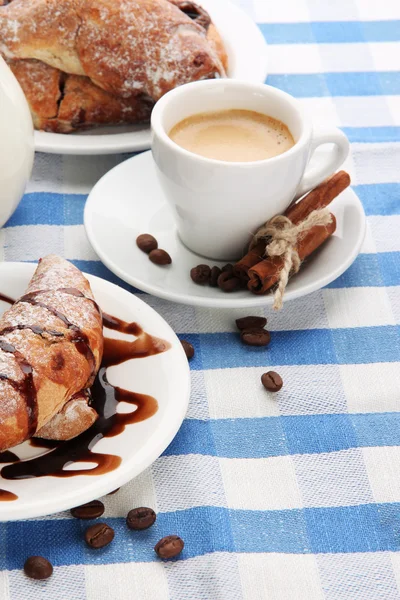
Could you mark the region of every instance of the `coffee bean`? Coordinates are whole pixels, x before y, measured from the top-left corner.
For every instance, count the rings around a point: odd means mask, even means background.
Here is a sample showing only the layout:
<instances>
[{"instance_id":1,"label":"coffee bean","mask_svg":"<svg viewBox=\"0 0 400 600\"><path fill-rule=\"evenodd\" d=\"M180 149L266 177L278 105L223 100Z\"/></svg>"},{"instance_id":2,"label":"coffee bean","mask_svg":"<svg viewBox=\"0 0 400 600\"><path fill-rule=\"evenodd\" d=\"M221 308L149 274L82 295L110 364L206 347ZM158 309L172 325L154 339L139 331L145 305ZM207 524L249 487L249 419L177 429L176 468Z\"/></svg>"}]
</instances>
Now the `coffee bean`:
<instances>
[{"instance_id":1,"label":"coffee bean","mask_svg":"<svg viewBox=\"0 0 400 600\"><path fill-rule=\"evenodd\" d=\"M201 264L191 269L190 274L192 281L197 284L203 285L209 282L211 272L211 268L205 264Z\"/></svg>"},{"instance_id":2,"label":"coffee bean","mask_svg":"<svg viewBox=\"0 0 400 600\"><path fill-rule=\"evenodd\" d=\"M241 331L240 337L242 342L247 345L254 346L267 346L270 342L271 337L269 332L264 329L250 329Z\"/></svg>"},{"instance_id":3,"label":"coffee bean","mask_svg":"<svg viewBox=\"0 0 400 600\"><path fill-rule=\"evenodd\" d=\"M213 266L211 270L210 278L209 283L211 287L218 287L218 279L222 272L220 268L216 266Z\"/></svg>"},{"instance_id":4,"label":"coffee bean","mask_svg":"<svg viewBox=\"0 0 400 600\"><path fill-rule=\"evenodd\" d=\"M49 578L53 572L53 566L48 560L43 557L39 556L30 556L26 561L24 565L24 571L27 576L33 579L42 580Z\"/></svg>"},{"instance_id":5,"label":"coffee bean","mask_svg":"<svg viewBox=\"0 0 400 600\"><path fill-rule=\"evenodd\" d=\"M184 547L184 543L182 539L175 535L170 535L163 538L155 545L154 549L160 558L167 559L172 558L178 555L182 551Z\"/></svg>"},{"instance_id":6,"label":"coffee bean","mask_svg":"<svg viewBox=\"0 0 400 600\"><path fill-rule=\"evenodd\" d=\"M264 328L267 323L267 319L265 317L253 316L246 316L248 317L243 317L236 320L236 325L239 330L254 329Z\"/></svg>"},{"instance_id":7,"label":"coffee bean","mask_svg":"<svg viewBox=\"0 0 400 600\"><path fill-rule=\"evenodd\" d=\"M92 501L87 503L71 509L71 513L73 517L80 519L94 519L100 517L104 512L104 505L101 501L97 500Z\"/></svg>"},{"instance_id":8,"label":"coffee bean","mask_svg":"<svg viewBox=\"0 0 400 600\"><path fill-rule=\"evenodd\" d=\"M148 254L153 250L157 249L158 247L158 243L157 241L152 235L148 234L142 234L137 237L136 242L136 243L139 248L139 249Z\"/></svg>"},{"instance_id":9,"label":"coffee bean","mask_svg":"<svg viewBox=\"0 0 400 600\"><path fill-rule=\"evenodd\" d=\"M234 266L230 263L228 263L222 267L221 271L224 273L226 272L231 273L233 272Z\"/></svg>"},{"instance_id":10,"label":"coffee bean","mask_svg":"<svg viewBox=\"0 0 400 600\"><path fill-rule=\"evenodd\" d=\"M185 340L181 340L181 345L182 343L183 348L188 359L189 360L194 357L195 351L193 345L189 342Z\"/></svg>"},{"instance_id":11,"label":"coffee bean","mask_svg":"<svg viewBox=\"0 0 400 600\"><path fill-rule=\"evenodd\" d=\"M85 532L85 540L88 545L92 548L97 549L102 548L108 545L114 538L114 530L105 523L98 523L88 528Z\"/></svg>"},{"instance_id":12,"label":"coffee bean","mask_svg":"<svg viewBox=\"0 0 400 600\"><path fill-rule=\"evenodd\" d=\"M121 488L118 488L109 493L106 495L113 495L117 493L120 489Z\"/></svg>"},{"instance_id":13,"label":"coffee bean","mask_svg":"<svg viewBox=\"0 0 400 600\"><path fill-rule=\"evenodd\" d=\"M164 266L172 263L172 260L170 256L165 250L161 249L153 249L149 254L149 259L155 264L162 266Z\"/></svg>"},{"instance_id":14,"label":"coffee bean","mask_svg":"<svg viewBox=\"0 0 400 600\"><path fill-rule=\"evenodd\" d=\"M156 515L154 511L150 508L145 507L141 507L130 510L128 514L126 519L126 523L129 528L133 530L143 530L148 528L152 526L156 520Z\"/></svg>"},{"instance_id":15,"label":"coffee bean","mask_svg":"<svg viewBox=\"0 0 400 600\"><path fill-rule=\"evenodd\" d=\"M241 285L240 280L232 275L232 272L226 271L221 273L221 274L218 278L218 287L223 291L229 293L240 289Z\"/></svg>"},{"instance_id":16,"label":"coffee bean","mask_svg":"<svg viewBox=\"0 0 400 600\"><path fill-rule=\"evenodd\" d=\"M277 392L281 389L283 385L283 381L280 375L274 371L270 371L265 373L261 376L261 381L266 390L273 392Z\"/></svg>"}]
</instances>

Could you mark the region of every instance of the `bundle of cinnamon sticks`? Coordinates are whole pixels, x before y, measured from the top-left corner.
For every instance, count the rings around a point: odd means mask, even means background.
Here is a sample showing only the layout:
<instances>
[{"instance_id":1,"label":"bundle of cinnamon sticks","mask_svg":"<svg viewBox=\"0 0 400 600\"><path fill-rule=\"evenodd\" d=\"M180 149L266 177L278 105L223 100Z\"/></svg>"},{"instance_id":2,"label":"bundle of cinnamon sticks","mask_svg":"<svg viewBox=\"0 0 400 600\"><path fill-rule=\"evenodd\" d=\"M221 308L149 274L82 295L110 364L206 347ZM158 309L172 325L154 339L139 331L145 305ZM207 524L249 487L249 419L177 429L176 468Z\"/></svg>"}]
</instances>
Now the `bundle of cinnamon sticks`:
<instances>
[{"instance_id":1,"label":"bundle of cinnamon sticks","mask_svg":"<svg viewBox=\"0 0 400 600\"><path fill-rule=\"evenodd\" d=\"M279 280L284 261L283 257L279 256L270 257L265 255L267 240L261 239L234 267L234 273L253 294L263 294L270 290ZM297 225L306 220L313 211L324 209L345 189L350 185L350 176L344 171L340 171L332 176L299 200L290 205L284 214L293 224ZM327 226L315 225L299 237L296 249L301 261L305 260L333 234L336 228L336 218L331 213L331 221Z\"/></svg>"}]
</instances>

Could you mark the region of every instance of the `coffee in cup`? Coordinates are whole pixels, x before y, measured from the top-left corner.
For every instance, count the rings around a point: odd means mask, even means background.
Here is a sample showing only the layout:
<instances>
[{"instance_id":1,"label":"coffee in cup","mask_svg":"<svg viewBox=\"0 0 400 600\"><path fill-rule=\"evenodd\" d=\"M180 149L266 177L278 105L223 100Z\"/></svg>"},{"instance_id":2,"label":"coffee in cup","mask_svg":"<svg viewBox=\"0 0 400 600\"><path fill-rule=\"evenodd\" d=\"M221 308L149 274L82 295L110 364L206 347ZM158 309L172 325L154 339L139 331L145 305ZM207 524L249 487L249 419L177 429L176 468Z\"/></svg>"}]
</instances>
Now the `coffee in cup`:
<instances>
[{"instance_id":1,"label":"coffee in cup","mask_svg":"<svg viewBox=\"0 0 400 600\"><path fill-rule=\"evenodd\" d=\"M280 121L264 114L250 110L232 109L196 114L182 120L171 129L169 136L176 144L193 153L210 159L232 162L250 162L264 160L282 154L294 146L295 142L287 126Z\"/></svg>"}]
</instances>

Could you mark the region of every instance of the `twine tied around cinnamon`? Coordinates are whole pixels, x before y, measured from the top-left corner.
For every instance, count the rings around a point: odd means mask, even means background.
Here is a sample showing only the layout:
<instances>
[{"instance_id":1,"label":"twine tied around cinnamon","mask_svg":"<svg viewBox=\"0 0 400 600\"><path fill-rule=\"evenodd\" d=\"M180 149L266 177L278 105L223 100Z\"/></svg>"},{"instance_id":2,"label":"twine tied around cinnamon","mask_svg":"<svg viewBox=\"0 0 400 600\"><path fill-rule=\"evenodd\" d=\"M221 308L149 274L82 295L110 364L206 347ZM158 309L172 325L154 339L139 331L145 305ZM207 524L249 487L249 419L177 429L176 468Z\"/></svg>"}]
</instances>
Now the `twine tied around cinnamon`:
<instances>
[{"instance_id":1,"label":"twine tied around cinnamon","mask_svg":"<svg viewBox=\"0 0 400 600\"><path fill-rule=\"evenodd\" d=\"M316 226L328 226L332 221L332 216L328 209L319 209L310 213L307 218L295 226L288 218L283 215L277 215L271 219L256 232L250 245L250 250L263 238L266 242L266 246L264 255L269 257L280 256L283 258L283 266L279 274L278 286L275 291L273 309L280 310L283 304L283 298L290 275L298 272L301 265L301 261L297 249L297 245L300 238L312 228Z\"/></svg>"}]
</instances>

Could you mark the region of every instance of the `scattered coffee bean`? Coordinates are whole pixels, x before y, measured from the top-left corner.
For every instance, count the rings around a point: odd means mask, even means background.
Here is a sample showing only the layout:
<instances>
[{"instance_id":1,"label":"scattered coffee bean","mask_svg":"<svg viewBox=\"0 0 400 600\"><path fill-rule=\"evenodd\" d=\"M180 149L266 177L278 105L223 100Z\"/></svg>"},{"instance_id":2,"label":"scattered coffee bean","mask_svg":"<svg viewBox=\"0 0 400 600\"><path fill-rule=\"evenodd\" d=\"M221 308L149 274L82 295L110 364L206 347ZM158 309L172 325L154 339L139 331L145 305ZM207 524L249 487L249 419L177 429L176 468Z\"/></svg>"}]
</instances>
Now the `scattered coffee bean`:
<instances>
[{"instance_id":1,"label":"scattered coffee bean","mask_svg":"<svg viewBox=\"0 0 400 600\"><path fill-rule=\"evenodd\" d=\"M261 381L266 390L273 392L277 392L281 389L283 385L283 381L280 375L274 371L270 371L265 373L261 377Z\"/></svg>"},{"instance_id":2,"label":"scattered coffee bean","mask_svg":"<svg viewBox=\"0 0 400 600\"><path fill-rule=\"evenodd\" d=\"M246 316L248 317L243 317L236 320L236 325L239 330L253 329L264 328L267 323L267 319L265 317L253 316Z\"/></svg>"},{"instance_id":3,"label":"scattered coffee bean","mask_svg":"<svg viewBox=\"0 0 400 600\"><path fill-rule=\"evenodd\" d=\"M271 337L269 332L264 329L250 329L241 331L240 337L242 342L247 345L254 346L267 346L270 342Z\"/></svg>"},{"instance_id":4,"label":"scattered coffee bean","mask_svg":"<svg viewBox=\"0 0 400 600\"><path fill-rule=\"evenodd\" d=\"M213 266L211 270L210 278L209 282L211 287L218 287L218 279L222 272L220 268L216 266Z\"/></svg>"},{"instance_id":5,"label":"scattered coffee bean","mask_svg":"<svg viewBox=\"0 0 400 600\"><path fill-rule=\"evenodd\" d=\"M153 249L149 254L149 259L155 264L162 266L167 265L172 263L172 260L170 256L165 250L161 249Z\"/></svg>"},{"instance_id":6,"label":"scattered coffee bean","mask_svg":"<svg viewBox=\"0 0 400 600\"><path fill-rule=\"evenodd\" d=\"M184 547L184 543L182 539L175 535L170 535L163 538L155 545L154 549L160 558L167 559L172 558L178 555L182 551Z\"/></svg>"},{"instance_id":7,"label":"scattered coffee bean","mask_svg":"<svg viewBox=\"0 0 400 600\"><path fill-rule=\"evenodd\" d=\"M150 508L145 507L141 507L130 510L128 514L126 519L126 523L129 528L133 530L143 530L148 528L152 526L156 520L156 515L154 511Z\"/></svg>"},{"instance_id":8,"label":"scattered coffee bean","mask_svg":"<svg viewBox=\"0 0 400 600\"><path fill-rule=\"evenodd\" d=\"M192 281L197 284L203 285L209 282L210 277L211 273L211 268L205 264L201 264L191 269L190 274Z\"/></svg>"},{"instance_id":9,"label":"scattered coffee bean","mask_svg":"<svg viewBox=\"0 0 400 600\"><path fill-rule=\"evenodd\" d=\"M232 273L234 268L234 267L231 263L227 263L229 264L224 265L221 270L224 274L225 272Z\"/></svg>"},{"instance_id":10,"label":"scattered coffee bean","mask_svg":"<svg viewBox=\"0 0 400 600\"><path fill-rule=\"evenodd\" d=\"M80 519L94 519L100 517L104 512L104 505L101 501L97 500L92 501L77 507L71 509L71 513L73 517Z\"/></svg>"},{"instance_id":11,"label":"scattered coffee bean","mask_svg":"<svg viewBox=\"0 0 400 600\"><path fill-rule=\"evenodd\" d=\"M121 488L118 488L109 493L106 495L113 495L117 493L120 489Z\"/></svg>"},{"instance_id":12,"label":"scattered coffee bean","mask_svg":"<svg viewBox=\"0 0 400 600\"><path fill-rule=\"evenodd\" d=\"M152 235L148 234L142 234L137 237L136 242L136 243L139 248L139 249L148 254L153 250L157 249L158 247L158 243L157 241Z\"/></svg>"},{"instance_id":13,"label":"scattered coffee bean","mask_svg":"<svg viewBox=\"0 0 400 600\"><path fill-rule=\"evenodd\" d=\"M42 580L49 578L53 572L53 566L48 560L43 557L39 556L30 556L26 561L24 565L24 571L27 576L33 579Z\"/></svg>"},{"instance_id":14,"label":"scattered coffee bean","mask_svg":"<svg viewBox=\"0 0 400 600\"><path fill-rule=\"evenodd\" d=\"M222 291L230 293L237 290L241 288L241 284L240 280L232 275L232 272L226 271L221 273L221 274L218 278L218 286Z\"/></svg>"},{"instance_id":15,"label":"scattered coffee bean","mask_svg":"<svg viewBox=\"0 0 400 600\"><path fill-rule=\"evenodd\" d=\"M102 548L108 545L114 538L114 530L105 523L98 523L88 528L85 532L85 540L88 545L92 548L97 549Z\"/></svg>"},{"instance_id":16,"label":"scattered coffee bean","mask_svg":"<svg viewBox=\"0 0 400 600\"><path fill-rule=\"evenodd\" d=\"M183 348L188 359L189 360L194 357L195 351L193 345L189 342L185 340L181 340L181 345L182 343Z\"/></svg>"}]
</instances>

